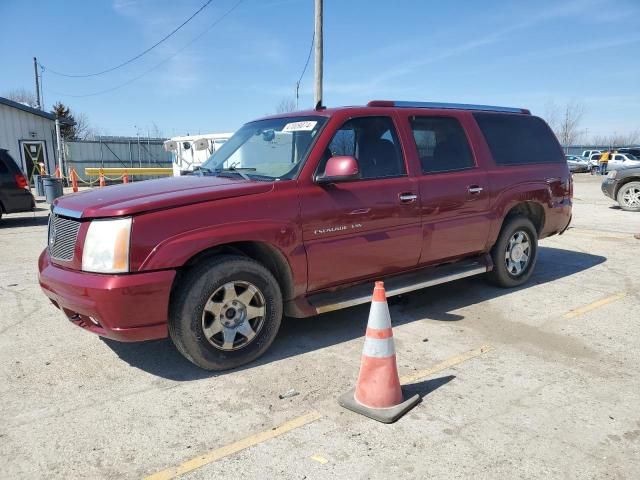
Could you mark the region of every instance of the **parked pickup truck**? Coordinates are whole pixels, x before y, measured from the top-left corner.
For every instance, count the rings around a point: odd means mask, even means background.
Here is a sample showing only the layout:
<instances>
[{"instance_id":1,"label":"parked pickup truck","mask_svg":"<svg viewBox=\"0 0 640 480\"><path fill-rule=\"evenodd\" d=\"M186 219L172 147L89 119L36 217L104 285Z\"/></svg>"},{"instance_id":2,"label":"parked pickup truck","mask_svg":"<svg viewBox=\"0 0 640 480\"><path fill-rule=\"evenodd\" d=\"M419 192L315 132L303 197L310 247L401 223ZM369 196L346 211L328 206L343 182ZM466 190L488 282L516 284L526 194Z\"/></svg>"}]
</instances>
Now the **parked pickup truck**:
<instances>
[{"instance_id":1,"label":"parked pickup truck","mask_svg":"<svg viewBox=\"0 0 640 480\"><path fill-rule=\"evenodd\" d=\"M324 108L269 117L246 124L203 164L197 175L112 186L62 197L55 202L50 218L48 246L39 258L39 281L44 292L72 323L99 335L121 341L138 341L170 337L179 351L194 364L211 371L232 368L254 360L267 350L277 334L283 315L304 318L370 301L373 280L385 279L388 296L483 273L499 287L517 287L529 279L536 263L539 239L564 232L571 218L573 184L561 147L546 123L525 109L471 105L374 101L363 107Z\"/></svg>"}]
</instances>

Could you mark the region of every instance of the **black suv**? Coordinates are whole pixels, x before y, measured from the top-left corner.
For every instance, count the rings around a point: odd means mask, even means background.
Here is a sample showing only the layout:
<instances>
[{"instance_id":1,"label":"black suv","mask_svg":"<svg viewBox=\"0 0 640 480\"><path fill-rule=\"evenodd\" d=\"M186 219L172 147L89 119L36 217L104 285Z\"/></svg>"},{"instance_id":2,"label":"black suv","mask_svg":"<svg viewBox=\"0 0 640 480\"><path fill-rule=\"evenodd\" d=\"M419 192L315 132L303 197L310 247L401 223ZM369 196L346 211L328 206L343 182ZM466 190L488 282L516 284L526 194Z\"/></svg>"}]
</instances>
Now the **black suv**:
<instances>
[{"instance_id":1,"label":"black suv","mask_svg":"<svg viewBox=\"0 0 640 480\"><path fill-rule=\"evenodd\" d=\"M640 167L632 167L610 171L603 181L601 187L604 194L608 197L617 201L622 209L628 211L640 212Z\"/></svg>"},{"instance_id":2,"label":"black suv","mask_svg":"<svg viewBox=\"0 0 640 480\"><path fill-rule=\"evenodd\" d=\"M0 148L0 219L4 213L12 213L28 211L32 211L35 207L35 200L28 188L28 183L24 175L6 150Z\"/></svg>"}]
</instances>

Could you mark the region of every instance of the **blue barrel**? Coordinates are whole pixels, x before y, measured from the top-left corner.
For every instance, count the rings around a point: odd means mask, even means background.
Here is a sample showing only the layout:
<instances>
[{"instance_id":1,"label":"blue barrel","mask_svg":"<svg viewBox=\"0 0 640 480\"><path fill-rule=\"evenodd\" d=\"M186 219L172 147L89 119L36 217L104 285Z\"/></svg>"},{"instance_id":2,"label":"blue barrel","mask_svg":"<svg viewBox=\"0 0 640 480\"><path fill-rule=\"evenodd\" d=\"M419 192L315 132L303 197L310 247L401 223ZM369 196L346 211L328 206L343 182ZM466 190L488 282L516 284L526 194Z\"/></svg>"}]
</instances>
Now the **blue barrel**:
<instances>
[{"instance_id":1,"label":"blue barrel","mask_svg":"<svg viewBox=\"0 0 640 480\"><path fill-rule=\"evenodd\" d=\"M62 179L53 177L49 177L42 179L44 194L47 203L52 204L55 199L63 195L63 186Z\"/></svg>"},{"instance_id":2,"label":"blue barrel","mask_svg":"<svg viewBox=\"0 0 640 480\"><path fill-rule=\"evenodd\" d=\"M44 190L43 183L43 179L51 177L48 175L44 175L34 174L33 177L36 194L36 196L40 196L40 197L45 195Z\"/></svg>"}]
</instances>

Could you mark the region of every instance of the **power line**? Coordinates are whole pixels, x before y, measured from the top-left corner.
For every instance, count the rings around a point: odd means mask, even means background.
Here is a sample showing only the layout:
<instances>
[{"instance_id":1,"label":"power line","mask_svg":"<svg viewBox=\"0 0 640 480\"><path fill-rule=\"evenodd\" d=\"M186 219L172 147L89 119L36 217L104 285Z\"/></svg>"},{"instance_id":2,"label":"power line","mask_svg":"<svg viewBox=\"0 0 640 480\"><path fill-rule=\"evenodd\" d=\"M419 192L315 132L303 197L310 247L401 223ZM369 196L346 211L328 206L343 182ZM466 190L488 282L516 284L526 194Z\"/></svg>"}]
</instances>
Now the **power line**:
<instances>
[{"instance_id":1,"label":"power line","mask_svg":"<svg viewBox=\"0 0 640 480\"><path fill-rule=\"evenodd\" d=\"M296 83L296 108L298 108L299 91L299 87L303 77L305 73L308 66L313 49L315 41L315 29L313 32L312 39L307 59L301 74L297 82Z\"/></svg>"},{"instance_id":2,"label":"power line","mask_svg":"<svg viewBox=\"0 0 640 480\"><path fill-rule=\"evenodd\" d=\"M313 51L313 47L315 42L315 31L314 31L312 36L312 40L310 46L310 47L306 61L303 69L299 79L297 83L298 84L300 83L305 73L309 63L311 55Z\"/></svg>"},{"instance_id":3,"label":"power line","mask_svg":"<svg viewBox=\"0 0 640 480\"><path fill-rule=\"evenodd\" d=\"M56 71L46 67L48 72L61 76L75 78L83 78L102 75L103 74L111 72L129 64L143 56L161 44L172 36L188 23L209 5L214 0L209 0L186 20L167 35L157 42L145 50L133 57L115 66L105 70L93 73L77 74L69 74ZM41 68L45 68L45 65L40 64Z\"/></svg>"},{"instance_id":4,"label":"power line","mask_svg":"<svg viewBox=\"0 0 640 480\"><path fill-rule=\"evenodd\" d=\"M76 98L90 97L107 93L120 89L134 82L158 68L176 56L191 45L197 41L236 9L244 0L240 0L236 3L220 17L202 32L174 53L149 69L137 76L121 84L107 89L91 93L78 95L65 93L47 89L51 93L58 95Z\"/></svg>"}]
</instances>

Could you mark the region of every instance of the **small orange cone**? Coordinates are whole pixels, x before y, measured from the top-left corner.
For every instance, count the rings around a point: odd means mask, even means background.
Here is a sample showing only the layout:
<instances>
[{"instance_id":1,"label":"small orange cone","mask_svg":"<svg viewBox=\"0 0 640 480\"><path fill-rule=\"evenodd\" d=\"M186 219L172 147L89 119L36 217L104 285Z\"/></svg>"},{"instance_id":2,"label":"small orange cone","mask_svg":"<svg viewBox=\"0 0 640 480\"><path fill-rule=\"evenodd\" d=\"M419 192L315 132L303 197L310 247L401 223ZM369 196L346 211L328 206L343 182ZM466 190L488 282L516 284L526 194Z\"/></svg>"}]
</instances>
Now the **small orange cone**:
<instances>
[{"instance_id":1,"label":"small orange cone","mask_svg":"<svg viewBox=\"0 0 640 480\"><path fill-rule=\"evenodd\" d=\"M125 170L123 176L123 183L129 183L128 173L127 170Z\"/></svg>"},{"instance_id":2,"label":"small orange cone","mask_svg":"<svg viewBox=\"0 0 640 480\"><path fill-rule=\"evenodd\" d=\"M74 193L77 192L78 192L78 177L77 173L75 169L72 169L71 172L72 189Z\"/></svg>"},{"instance_id":3,"label":"small orange cone","mask_svg":"<svg viewBox=\"0 0 640 480\"><path fill-rule=\"evenodd\" d=\"M100 168L99 173L99 187L101 187L101 188L105 186L105 179L104 175L103 170L104 169Z\"/></svg>"},{"instance_id":4,"label":"small orange cone","mask_svg":"<svg viewBox=\"0 0 640 480\"><path fill-rule=\"evenodd\" d=\"M60 167L56 167L56 169L54 175L57 178L61 178L61 176Z\"/></svg>"},{"instance_id":5,"label":"small orange cone","mask_svg":"<svg viewBox=\"0 0 640 480\"><path fill-rule=\"evenodd\" d=\"M404 401L399 379L390 316L383 282L377 281L375 285L365 338L360 370L357 382L356 388L342 395L338 400L339 404L348 409L384 423L393 423L421 400L417 394Z\"/></svg>"}]
</instances>

